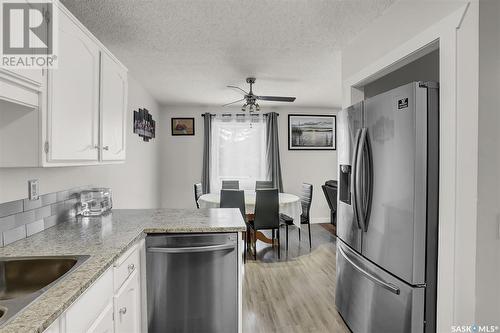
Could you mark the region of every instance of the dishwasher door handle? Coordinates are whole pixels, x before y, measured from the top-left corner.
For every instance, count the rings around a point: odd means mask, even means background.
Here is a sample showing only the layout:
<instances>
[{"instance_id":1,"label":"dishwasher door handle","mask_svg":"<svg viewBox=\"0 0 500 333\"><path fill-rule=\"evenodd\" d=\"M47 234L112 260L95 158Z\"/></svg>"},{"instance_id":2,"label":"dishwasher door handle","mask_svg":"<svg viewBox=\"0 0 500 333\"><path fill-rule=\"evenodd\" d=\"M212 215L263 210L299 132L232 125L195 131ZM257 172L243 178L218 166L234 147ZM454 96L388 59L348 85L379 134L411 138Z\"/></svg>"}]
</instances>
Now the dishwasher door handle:
<instances>
[{"instance_id":1,"label":"dishwasher door handle","mask_svg":"<svg viewBox=\"0 0 500 333\"><path fill-rule=\"evenodd\" d=\"M173 247L169 248L170 247L148 247L146 252L161 253L184 253L207 252L212 252L233 249L237 248L235 244L222 244L220 245L201 246L191 247L176 247L178 248Z\"/></svg>"}]
</instances>

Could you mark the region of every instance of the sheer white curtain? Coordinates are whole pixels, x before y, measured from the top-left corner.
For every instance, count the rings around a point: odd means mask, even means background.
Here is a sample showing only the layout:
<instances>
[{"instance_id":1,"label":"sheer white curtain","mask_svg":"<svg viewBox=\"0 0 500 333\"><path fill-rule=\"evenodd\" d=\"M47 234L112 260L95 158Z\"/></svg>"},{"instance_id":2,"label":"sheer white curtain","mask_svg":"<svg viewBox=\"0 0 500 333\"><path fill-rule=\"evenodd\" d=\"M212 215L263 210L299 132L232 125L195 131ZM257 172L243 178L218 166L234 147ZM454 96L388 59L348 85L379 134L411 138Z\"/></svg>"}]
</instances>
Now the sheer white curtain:
<instances>
[{"instance_id":1,"label":"sheer white curtain","mask_svg":"<svg viewBox=\"0 0 500 333\"><path fill-rule=\"evenodd\" d=\"M216 115L212 120L212 134L211 143L212 147L210 176L211 192L218 192L221 188L222 180L239 180L240 185L240 189L249 190L255 190L255 180L267 180L266 175L266 123L263 115L237 114L235 115Z\"/></svg>"}]
</instances>

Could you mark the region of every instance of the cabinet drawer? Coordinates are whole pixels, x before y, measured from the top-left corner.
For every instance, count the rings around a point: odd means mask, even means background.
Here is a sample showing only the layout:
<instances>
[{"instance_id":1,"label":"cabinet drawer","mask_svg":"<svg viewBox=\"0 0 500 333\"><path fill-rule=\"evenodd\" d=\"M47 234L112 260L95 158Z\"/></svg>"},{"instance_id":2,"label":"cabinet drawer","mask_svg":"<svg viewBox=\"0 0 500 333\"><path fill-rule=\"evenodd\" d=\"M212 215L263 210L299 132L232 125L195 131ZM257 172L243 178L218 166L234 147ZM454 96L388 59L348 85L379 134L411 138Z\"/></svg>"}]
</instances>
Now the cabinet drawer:
<instances>
[{"instance_id":1,"label":"cabinet drawer","mask_svg":"<svg viewBox=\"0 0 500 333\"><path fill-rule=\"evenodd\" d=\"M114 288L115 292L117 292L129 276L139 269L140 262L139 251L137 251L137 244L127 251L118 259L114 265Z\"/></svg>"},{"instance_id":2,"label":"cabinet drawer","mask_svg":"<svg viewBox=\"0 0 500 333\"><path fill-rule=\"evenodd\" d=\"M102 312L113 297L113 271L109 268L85 293L80 296L70 308L66 311L66 331L73 333L86 332L99 317Z\"/></svg>"}]
</instances>

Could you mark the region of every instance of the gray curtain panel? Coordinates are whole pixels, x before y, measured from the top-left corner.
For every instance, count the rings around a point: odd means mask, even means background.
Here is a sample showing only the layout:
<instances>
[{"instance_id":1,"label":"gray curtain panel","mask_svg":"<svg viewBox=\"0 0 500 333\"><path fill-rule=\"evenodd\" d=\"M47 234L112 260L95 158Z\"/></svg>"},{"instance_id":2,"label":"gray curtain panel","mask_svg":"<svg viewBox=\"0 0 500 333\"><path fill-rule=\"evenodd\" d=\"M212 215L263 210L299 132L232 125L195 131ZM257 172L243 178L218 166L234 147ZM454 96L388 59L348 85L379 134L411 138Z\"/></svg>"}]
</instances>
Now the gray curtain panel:
<instances>
[{"instance_id":1,"label":"gray curtain panel","mask_svg":"<svg viewBox=\"0 0 500 333\"><path fill-rule=\"evenodd\" d=\"M210 193L210 173L211 153L211 149L212 115L209 113L204 113L204 139L203 156L202 177L201 179L202 185L203 194Z\"/></svg>"},{"instance_id":2,"label":"gray curtain panel","mask_svg":"<svg viewBox=\"0 0 500 333\"><path fill-rule=\"evenodd\" d=\"M267 135L266 142L267 146L266 149L267 171L268 180L269 178L273 183L273 187L278 189L280 193L283 192L283 186L281 168L279 148L278 123L278 114L274 112L269 112L271 113L267 113L266 124L266 131Z\"/></svg>"}]
</instances>

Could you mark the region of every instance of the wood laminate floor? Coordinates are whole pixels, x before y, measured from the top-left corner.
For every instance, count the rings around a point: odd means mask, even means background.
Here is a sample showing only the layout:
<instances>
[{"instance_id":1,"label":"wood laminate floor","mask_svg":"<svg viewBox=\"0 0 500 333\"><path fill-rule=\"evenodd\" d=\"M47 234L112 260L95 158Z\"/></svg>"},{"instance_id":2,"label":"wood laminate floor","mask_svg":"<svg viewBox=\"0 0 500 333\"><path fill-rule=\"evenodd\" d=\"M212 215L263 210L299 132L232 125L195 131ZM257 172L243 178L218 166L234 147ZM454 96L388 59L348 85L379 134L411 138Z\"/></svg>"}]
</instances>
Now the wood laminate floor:
<instances>
[{"instance_id":1,"label":"wood laminate floor","mask_svg":"<svg viewBox=\"0 0 500 333\"><path fill-rule=\"evenodd\" d=\"M257 242L257 262L247 255L243 291L243 332L248 333L298 332L302 333L317 332L348 333L349 331L335 308L335 237L326 229L319 225L312 225L312 250L309 249L307 226L302 227L302 241L298 243L298 230L290 227L289 238L289 247L288 256L285 250L285 229L282 227L281 260L277 259L277 250L268 245L261 242Z\"/></svg>"}]
</instances>

